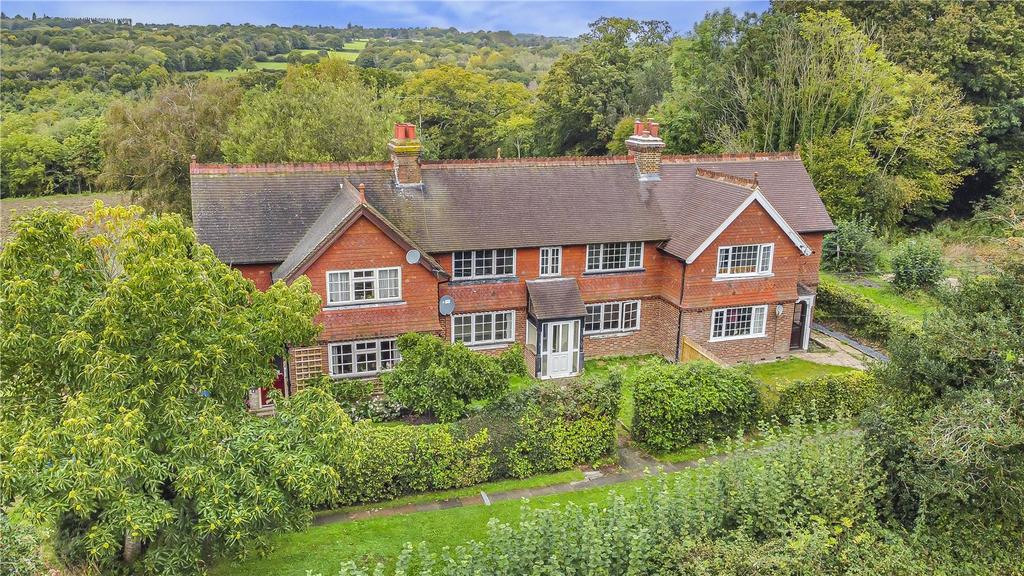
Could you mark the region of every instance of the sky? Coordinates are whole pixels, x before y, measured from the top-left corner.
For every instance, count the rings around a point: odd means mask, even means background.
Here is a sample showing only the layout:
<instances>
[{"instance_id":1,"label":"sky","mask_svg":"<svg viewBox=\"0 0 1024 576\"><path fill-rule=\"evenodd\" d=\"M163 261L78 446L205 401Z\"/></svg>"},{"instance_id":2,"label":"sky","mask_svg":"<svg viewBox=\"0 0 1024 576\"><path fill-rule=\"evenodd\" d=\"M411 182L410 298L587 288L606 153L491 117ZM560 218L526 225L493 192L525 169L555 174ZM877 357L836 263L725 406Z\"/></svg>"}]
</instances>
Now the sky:
<instances>
[{"instance_id":1,"label":"sky","mask_svg":"<svg viewBox=\"0 0 1024 576\"><path fill-rule=\"evenodd\" d=\"M160 1L136 1L127 2L76 1L72 2L34 1L6 1L1 5L4 14L29 16L33 11L39 15L78 17L126 17L142 23L208 24L309 25L326 25L342 27L349 23L372 27L454 27L462 31L501 30L557 36L577 36L587 30L587 23L601 16L613 16L667 20L677 32L685 33L708 12L728 7L737 12L762 11L768 9L768 0L678 1L563 1L555 2L535 0L515 1L418 1L402 2L366 0L362 1L229 2L168 0Z\"/></svg>"}]
</instances>

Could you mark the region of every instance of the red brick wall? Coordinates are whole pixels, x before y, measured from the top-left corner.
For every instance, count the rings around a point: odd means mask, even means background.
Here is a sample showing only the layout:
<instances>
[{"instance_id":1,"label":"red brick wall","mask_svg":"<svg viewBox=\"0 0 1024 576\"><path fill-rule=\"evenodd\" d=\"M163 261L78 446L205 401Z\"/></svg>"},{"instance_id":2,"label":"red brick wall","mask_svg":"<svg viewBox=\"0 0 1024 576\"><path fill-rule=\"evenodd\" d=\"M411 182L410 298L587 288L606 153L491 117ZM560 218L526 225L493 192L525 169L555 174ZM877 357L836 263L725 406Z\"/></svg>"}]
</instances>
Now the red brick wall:
<instances>
[{"instance_id":1,"label":"red brick wall","mask_svg":"<svg viewBox=\"0 0 1024 576\"><path fill-rule=\"evenodd\" d=\"M818 285L819 281L819 275L822 252L823 233L810 233L801 235L805 242L812 248L813 252L811 256L799 259L800 264L798 275L799 281L810 287L814 287Z\"/></svg>"},{"instance_id":2,"label":"red brick wall","mask_svg":"<svg viewBox=\"0 0 1024 576\"><path fill-rule=\"evenodd\" d=\"M693 308L721 307L734 305L795 300L797 295L796 286L801 270L807 260L820 258L816 253L805 257L761 206L755 202L748 207L695 261L687 267L683 306L688 309ZM717 251L720 246L767 243L774 241L773 276L719 281L714 280L717 270Z\"/></svg>"},{"instance_id":3,"label":"red brick wall","mask_svg":"<svg viewBox=\"0 0 1024 576\"><path fill-rule=\"evenodd\" d=\"M243 276L253 282L258 290L265 291L272 285L272 273L277 264L251 264L249 265L236 265L233 267L240 271Z\"/></svg>"},{"instance_id":4,"label":"red brick wall","mask_svg":"<svg viewBox=\"0 0 1024 576\"><path fill-rule=\"evenodd\" d=\"M313 290L326 302L326 272L334 270L376 268L401 266L403 303L355 306L321 310L316 320L325 326L319 340L329 342L398 335L409 331L440 332L437 312L438 286L436 277L420 264L408 264L405 259L406 249L397 244L374 224L365 218L360 218L304 271L311 281Z\"/></svg>"},{"instance_id":5,"label":"red brick wall","mask_svg":"<svg viewBox=\"0 0 1024 576\"><path fill-rule=\"evenodd\" d=\"M768 305L766 319L765 336L761 337L710 342L712 309L687 310L683 312L682 329L684 335L688 336L724 362L757 361L777 358L788 354L791 330L795 302L759 302ZM776 318L776 304L783 304L783 314Z\"/></svg>"},{"instance_id":6,"label":"red brick wall","mask_svg":"<svg viewBox=\"0 0 1024 576\"><path fill-rule=\"evenodd\" d=\"M585 358L594 358L604 356L647 354L659 354L670 359L675 355L678 320L678 309L660 298L648 298L641 301L640 329L626 334L584 336L583 350Z\"/></svg>"}]
</instances>

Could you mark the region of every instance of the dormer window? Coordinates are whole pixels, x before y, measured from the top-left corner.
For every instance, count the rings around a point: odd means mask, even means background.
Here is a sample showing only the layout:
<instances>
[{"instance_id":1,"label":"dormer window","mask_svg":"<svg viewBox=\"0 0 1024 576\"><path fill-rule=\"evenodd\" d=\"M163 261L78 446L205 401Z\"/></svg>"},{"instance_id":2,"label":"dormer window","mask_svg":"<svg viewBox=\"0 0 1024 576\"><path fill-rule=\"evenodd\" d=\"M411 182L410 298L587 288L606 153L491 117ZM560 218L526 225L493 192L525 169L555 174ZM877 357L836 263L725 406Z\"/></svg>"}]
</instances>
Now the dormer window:
<instances>
[{"instance_id":1,"label":"dormer window","mask_svg":"<svg viewBox=\"0 0 1024 576\"><path fill-rule=\"evenodd\" d=\"M718 258L716 278L737 278L763 276L771 275L774 244L754 244L752 245L726 246L718 248Z\"/></svg>"},{"instance_id":2,"label":"dormer window","mask_svg":"<svg viewBox=\"0 0 1024 576\"><path fill-rule=\"evenodd\" d=\"M491 278L515 275L515 249L497 249L493 250L460 251L453 253L453 279L466 279Z\"/></svg>"}]
</instances>

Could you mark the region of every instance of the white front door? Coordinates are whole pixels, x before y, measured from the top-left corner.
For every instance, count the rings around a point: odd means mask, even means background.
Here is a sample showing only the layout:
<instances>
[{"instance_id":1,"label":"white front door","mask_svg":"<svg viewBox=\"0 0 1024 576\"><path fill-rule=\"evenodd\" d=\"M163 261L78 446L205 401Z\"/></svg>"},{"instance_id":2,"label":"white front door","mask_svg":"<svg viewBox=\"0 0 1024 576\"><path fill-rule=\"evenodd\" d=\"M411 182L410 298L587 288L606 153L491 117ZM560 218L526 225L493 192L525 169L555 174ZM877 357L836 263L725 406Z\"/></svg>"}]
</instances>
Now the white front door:
<instances>
[{"instance_id":1,"label":"white front door","mask_svg":"<svg viewBox=\"0 0 1024 576\"><path fill-rule=\"evenodd\" d=\"M578 321L550 322L545 325L546 333L546 341L547 371L543 376L549 378L557 378L569 376L576 372L578 349L577 329Z\"/></svg>"}]
</instances>

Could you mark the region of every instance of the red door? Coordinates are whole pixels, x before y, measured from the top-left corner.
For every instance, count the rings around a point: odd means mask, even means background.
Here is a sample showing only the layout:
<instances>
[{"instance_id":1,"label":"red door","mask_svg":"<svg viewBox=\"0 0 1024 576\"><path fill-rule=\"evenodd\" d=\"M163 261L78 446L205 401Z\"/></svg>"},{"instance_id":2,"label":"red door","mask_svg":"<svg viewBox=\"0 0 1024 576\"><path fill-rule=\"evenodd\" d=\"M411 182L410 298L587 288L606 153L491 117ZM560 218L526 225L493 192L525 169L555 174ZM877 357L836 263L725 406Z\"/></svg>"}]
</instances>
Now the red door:
<instances>
[{"instance_id":1,"label":"red door","mask_svg":"<svg viewBox=\"0 0 1024 576\"><path fill-rule=\"evenodd\" d=\"M280 358L275 358L274 362L277 373L272 386L278 390L282 395L287 396L284 377L283 364ZM269 396L269 388L260 388L260 397L261 407L272 406L273 402Z\"/></svg>"}]
</instances>

